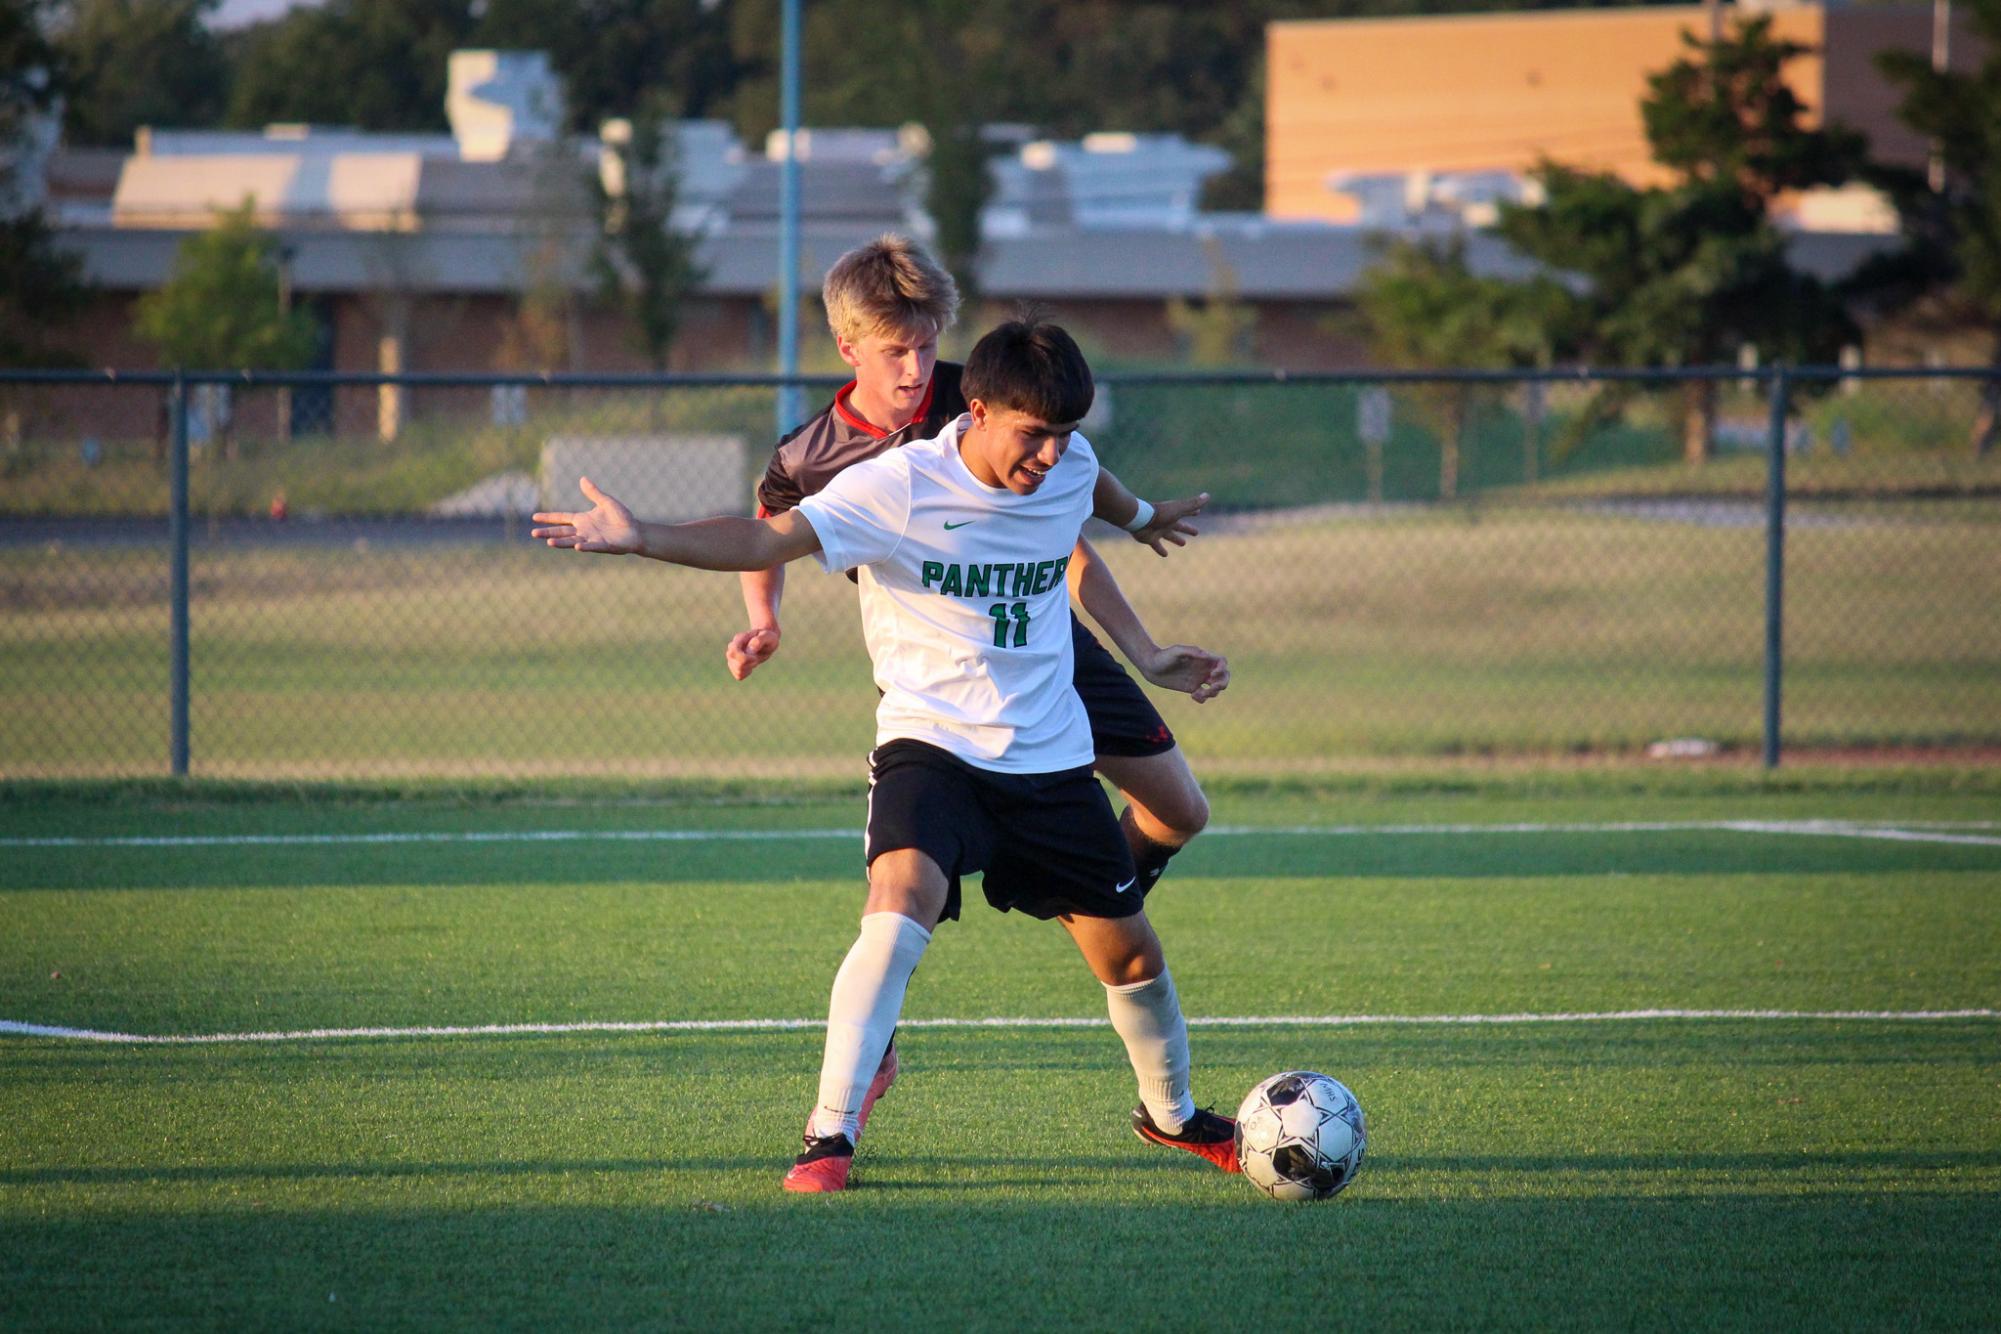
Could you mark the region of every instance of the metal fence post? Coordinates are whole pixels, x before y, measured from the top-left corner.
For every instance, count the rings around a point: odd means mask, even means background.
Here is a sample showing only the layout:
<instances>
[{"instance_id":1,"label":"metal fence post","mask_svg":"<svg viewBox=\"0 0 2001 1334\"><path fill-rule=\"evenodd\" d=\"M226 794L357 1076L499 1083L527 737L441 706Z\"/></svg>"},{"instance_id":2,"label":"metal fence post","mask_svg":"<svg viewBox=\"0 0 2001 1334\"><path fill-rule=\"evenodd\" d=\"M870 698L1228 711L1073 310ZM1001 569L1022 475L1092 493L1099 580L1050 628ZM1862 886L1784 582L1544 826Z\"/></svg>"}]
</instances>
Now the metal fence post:
<instances>
[{"instance_id":1,"label":"metal fence post","mask_svg":"<svg viewBox=\"0 0 2001 1334\"><path fill-rule=\"evenodd\" d=\"M170 393L171 440L169 537L170 557L170 771L176 777L185 777L189 769L189 615L188 384L177 370Z\"/></svg>"},{"instance_id":2,"label":"metal fence post","mask_svg":"<svg viewBox=\"0 0 2001 1334\"><path fill-rule=\"evenodd\" d=\"M1784 365L1775 365L1771 371L1768 440L1766 602L1764 670L1763 765L1768 770L1779 767L1781 752L1781 705L1783 650L1783 592L1786 482L1785 477L1789 376Z\"/></svg>"},{"instance_id":3,"label":"metal fence post","mask_svg":"<svg viewBox=\"0 0 2001 1334\"><path fill-rule=\"evenodd\" d=\"M779 373L787 378L776 394L776 435L781 437L799 423L801 391L795 380L799 373L798 357L800 204L799 181L801 53L800 38L800 0L782 0L781 121L785 136L785 157L780 166L779 288Z\"/></svg>"}]
</instances>

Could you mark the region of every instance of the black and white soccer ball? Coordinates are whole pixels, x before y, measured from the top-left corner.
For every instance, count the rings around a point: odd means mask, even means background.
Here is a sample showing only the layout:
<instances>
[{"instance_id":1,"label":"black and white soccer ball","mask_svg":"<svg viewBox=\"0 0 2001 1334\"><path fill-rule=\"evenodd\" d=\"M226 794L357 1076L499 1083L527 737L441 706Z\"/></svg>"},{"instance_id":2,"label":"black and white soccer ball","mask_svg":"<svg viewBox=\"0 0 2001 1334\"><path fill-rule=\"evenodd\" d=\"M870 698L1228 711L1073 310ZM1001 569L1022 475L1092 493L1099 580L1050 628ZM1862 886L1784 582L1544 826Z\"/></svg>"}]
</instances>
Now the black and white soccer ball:
<instances>
[{"instance_id":1,"label":"black and white soccer ball","mask_svg":"<svg viewBox=\"0 0 2001 1334\"><path fill-rule=\"evenodd\" d=\"M1359 1102L1344 1084L1326 1075L1309 1071L1290 1071L1271 1076L1252 1089L1238 1110L1235 1137L1237 1159L1244 1175L1255 1187L1276 1199L1294 1201L1330 1199L1347 1187L1361 1167L1366 1145L1365 1119Z\"/></svg>"}]
</instances>

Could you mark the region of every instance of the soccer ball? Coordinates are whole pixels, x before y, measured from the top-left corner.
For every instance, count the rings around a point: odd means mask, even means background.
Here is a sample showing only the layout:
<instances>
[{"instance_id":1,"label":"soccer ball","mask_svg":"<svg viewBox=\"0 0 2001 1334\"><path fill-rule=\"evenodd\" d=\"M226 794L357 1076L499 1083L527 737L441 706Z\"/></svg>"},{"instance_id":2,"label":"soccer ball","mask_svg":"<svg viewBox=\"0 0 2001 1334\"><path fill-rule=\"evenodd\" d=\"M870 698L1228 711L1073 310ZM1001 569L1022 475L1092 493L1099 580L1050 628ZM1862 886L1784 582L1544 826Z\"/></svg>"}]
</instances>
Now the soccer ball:
<instances>
[{"instance_id":1,"label":"soccer ball","mask_svg":"<svg viewBox=\"0 0 2001 1334\"><path fill-rule=\"evenodd\" d=\"M1235 1146L1241 1171L1258 1189L1279 1200L1324 1200L1339 1194L1353 1179L1362 1164L1366 1142L1364 1115L1358 1101L1346 1086L1331 1077L1311 1071L1293 1071L1276 1074L1257 1085L1243 1101L1237 1115Z\"/></svg>"}]
</instances>

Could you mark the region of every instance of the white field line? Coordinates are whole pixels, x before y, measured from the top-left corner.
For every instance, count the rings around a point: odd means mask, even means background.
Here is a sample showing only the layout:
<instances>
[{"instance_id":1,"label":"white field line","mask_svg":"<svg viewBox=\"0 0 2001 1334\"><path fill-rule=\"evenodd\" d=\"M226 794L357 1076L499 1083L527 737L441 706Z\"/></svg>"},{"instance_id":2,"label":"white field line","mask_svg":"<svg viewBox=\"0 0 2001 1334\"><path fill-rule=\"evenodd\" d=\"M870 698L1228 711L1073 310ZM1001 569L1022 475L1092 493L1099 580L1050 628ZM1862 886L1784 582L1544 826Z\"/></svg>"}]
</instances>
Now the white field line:
<instances>
[{"instance_id":1,"label":"white field line","mask_svg":"<svg viewBox=\"0 0 2001 1334\"><path fill-rule=\"evenodd\" d=\"M1824 829L1819 822L1747 822L1737 822L1736 827L1746 832L1798 835L1825 835L1865 839L1987 846L2001 846L2001 838L1994 835L1952 832L1943 829L1836 823L1834 827Z\"/></svg>"},{"instance_id":2,"label":"white field line","mask_svg":"<svg viewBox=\"0 0 2001 1334\"><path fill-rule=\"evenodd\" d=\"M130 1045L201 1045L298 1042L382 1038L534 1036L599 1033L723 1033L818 1030L824 1020L771 1018L728 1020L597 1021L445 1026L367 1027L199 1034L135 1034L0 1020L0 1036L35 1037ZM1647 1009L1599 1012L1460 1014L1188 1017L1190 1027L1239 1028L1308 1028L1386 1026L1466 1026L1664 1021L1910 1022L2001 1018L2001 1011L1991 1007L1947 1010L1883 1011L1798 1011L1759 1009ZM899 1026L914 1029L1081 1029L1108 1027L1108 1019L1087 1017L902 1019Z\"/></svg>"},{"instance_id":3,"label":"white field line","mask_svg":"<svg viewBox=\"0 0 2001 1334\"><path fill-rule=\"evenodd\" d=\"M1308 837L1441 836L1727 832L2001 846L2001 833L1974 832L2001 829L2001 822L1869 822L1805 819L1773 821L1732 820L1294 825L1272 826L1220 825L1207 828L1205 837L1295 836ZM539 830L153 836L69 836L0 838L0 849L195 848L424 844L445 845L592 842L765 842L861 839L859 827L786 830Z\"/></svg>"},{"instance_id":4,"label":"white field line","mask_svg":"<svg viewBox=\"0 0 2001 1334\"><path fill-rule=\"evenodd\" d=\"M862 830L848 829L754 830L557 830L397 832L339 834L294 834L183 836L88 836L0 838L0 848L173 848L417 844L462 844L547 843L602 841L663 842L748 841L760 842L829 839L860 839Z\"/></svg>"}]
</instances>

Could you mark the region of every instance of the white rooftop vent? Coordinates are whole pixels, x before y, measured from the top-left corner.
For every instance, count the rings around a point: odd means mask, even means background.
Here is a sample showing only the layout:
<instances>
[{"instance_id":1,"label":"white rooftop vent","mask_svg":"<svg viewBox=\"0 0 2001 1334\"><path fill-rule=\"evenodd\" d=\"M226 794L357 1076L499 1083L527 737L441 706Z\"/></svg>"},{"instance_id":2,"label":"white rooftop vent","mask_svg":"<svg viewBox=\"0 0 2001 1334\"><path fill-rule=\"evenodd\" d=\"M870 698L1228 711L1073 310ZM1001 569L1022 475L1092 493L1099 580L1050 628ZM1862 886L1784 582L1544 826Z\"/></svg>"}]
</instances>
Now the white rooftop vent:
<instances>
[{"instance_id":1,"label":"white rooftop vent","mask_svg":"<svg viewBox=\"0 0 2001 1334\"><path fill-rule=\"evenodd\" d=\"M880 166L897 165L910 155L902 133L898 130L854 127L801 128L791 140L782 127L768 132L765 145L765 159L774 162L786 161L792 143L796 142L799 162L852 163Z\"/></svg>"},{"instance_id":2,"label":"white rooftop vent","mask_svg":"<svg viewBox=\"0 0 2001 1334\"><path fill-rule=\"evenodd\" d=\"M562 88L546 53L537 51L463 50L450 53L446 113L463 159L471 161L502 160L522 147L553 142L560 135L564 113Z\"/></svg>"}]
</instances>

